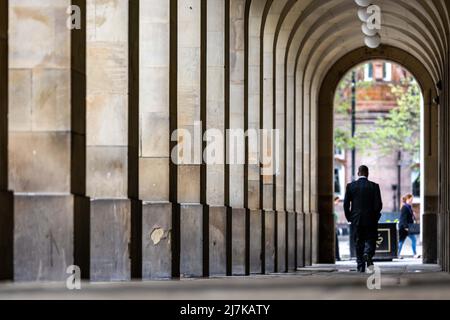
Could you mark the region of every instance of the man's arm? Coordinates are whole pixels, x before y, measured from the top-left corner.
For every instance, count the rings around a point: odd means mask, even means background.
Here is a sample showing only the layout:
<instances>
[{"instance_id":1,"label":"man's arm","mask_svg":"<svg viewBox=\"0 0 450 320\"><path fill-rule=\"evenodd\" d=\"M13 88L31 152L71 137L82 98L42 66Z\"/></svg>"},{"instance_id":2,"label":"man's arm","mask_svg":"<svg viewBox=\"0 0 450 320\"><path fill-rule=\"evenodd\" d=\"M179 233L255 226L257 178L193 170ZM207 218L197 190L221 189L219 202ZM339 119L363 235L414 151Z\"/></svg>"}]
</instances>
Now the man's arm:
<instances>
[{"instance_id":1,"label":"man's arm","mask_svg":"<svg viewBox=\"0 0 450 320\"><path fill-rule=\"evenodd\" d=\"M350 204L352 200L351 197L350 189L350 185L348 184L346 188L346 191L344 201L344 210L346 218L349 222L351 222L350 219L351 213L350 208Z\"/></svg>"},{"instance_id":2,"label":"man's arm","mask_svg":"<svg viewBox=\"0 0 450 320\"><path fill-rule=\"evenodd\" d=\"M379 217L378 220L381 218L381 213L383 206L381 195L381 193L379 185L377 183L376 188L375 203L374 210L375 208L375 212L378 216Z\"/></svg>"}]
</instances>

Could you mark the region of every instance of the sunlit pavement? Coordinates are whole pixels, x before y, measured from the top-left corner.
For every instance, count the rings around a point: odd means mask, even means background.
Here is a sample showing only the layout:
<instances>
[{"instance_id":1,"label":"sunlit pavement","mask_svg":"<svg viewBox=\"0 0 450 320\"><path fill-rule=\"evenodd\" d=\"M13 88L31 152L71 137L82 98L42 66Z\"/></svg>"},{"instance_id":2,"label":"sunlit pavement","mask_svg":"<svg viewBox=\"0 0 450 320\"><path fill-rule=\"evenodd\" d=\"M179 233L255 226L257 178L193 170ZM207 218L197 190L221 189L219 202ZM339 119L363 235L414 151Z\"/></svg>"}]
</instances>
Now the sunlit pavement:
<instances>
[{"instance_id":1,"label":"sunlit pavement","mask_svg":"<svg viewBox=\"0 0 450 320\"><path fill-rule=\"evenodd\" d=\"M224 278L200 279L189 279L166 281L151 281L145 282L137 281L117 283L82 283L82 289L75 291L66 290L65 283L44 283L38 284L16 283L0 283L0 299L29 299L33 300L58 299L101 299L166 300L207 300L211 299L226 300L332 299L450 299L450 275L439 271L439 267L432 265L421 265L420 260L407 259L375 264L381 268L381 290L369 290L367 284L370 274L359 274L354 271L355 263L350 261L346 262L340 262L336 265L317 265L312 267L300 269L296 273Z\"/></svg>"}]
</instances>

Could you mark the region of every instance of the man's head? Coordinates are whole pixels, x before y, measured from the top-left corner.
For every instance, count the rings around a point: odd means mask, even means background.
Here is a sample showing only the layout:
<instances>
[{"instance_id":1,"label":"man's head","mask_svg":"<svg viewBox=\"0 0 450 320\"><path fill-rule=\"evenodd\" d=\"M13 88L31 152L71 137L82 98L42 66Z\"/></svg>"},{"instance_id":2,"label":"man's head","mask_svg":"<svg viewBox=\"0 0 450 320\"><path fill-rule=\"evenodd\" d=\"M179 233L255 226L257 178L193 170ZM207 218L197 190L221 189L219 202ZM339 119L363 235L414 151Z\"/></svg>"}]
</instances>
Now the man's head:
<instances>
[{"instance_id":1,"label":"man's head","mask_svg":"<svg viewBox=\"0 0 450 320\"><path fill-rule=\"evenodd\" d=\"M359 167L358 172L358 176L361 177L363 176L367 178L369 177L369 168L367 166L363 165Z\"/></svg>"}]
</instances>

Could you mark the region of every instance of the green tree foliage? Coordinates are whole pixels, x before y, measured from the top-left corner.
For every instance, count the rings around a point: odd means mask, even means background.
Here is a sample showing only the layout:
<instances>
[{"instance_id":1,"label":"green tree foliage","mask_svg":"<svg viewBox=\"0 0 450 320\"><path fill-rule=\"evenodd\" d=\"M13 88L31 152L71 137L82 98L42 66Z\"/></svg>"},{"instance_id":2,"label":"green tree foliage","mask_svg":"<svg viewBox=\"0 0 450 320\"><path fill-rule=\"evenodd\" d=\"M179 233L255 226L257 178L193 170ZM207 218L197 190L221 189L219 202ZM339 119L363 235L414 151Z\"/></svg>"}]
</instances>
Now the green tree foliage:
<instances>
[{"instance_id":1,"label":"green tree foliage","mask_svg":"<svg viewBox=\"0 0 450 320\"><path fill-rule=\"evenodd\" d=\"M396 98L398 107L391 110L387 116L379 118L375 125L375 130L368 135L368 143L373 147L375 147L384 155L392 154L393 151L399 151L405 154L409 154L411 159L418 158L420 151L420 122L421 90L417 83L412 78L398 86L392 86L392 92Z\"/></svg>"},{"instance_id":2,"label":"green tree foliage","mask_svg":"<svg viewBox=\"0 0 450 320\"><path fill-rule=\"evenodd\" d=\"M374 150L381 155L390 155L398 151L410 155L409 159L417 159L420 151L420 118L421 92L420 88L415 80L411 78L404 81L401 85L391 86L392 92L396 98L398 107L393 109L385 116L379 117L374 126L371 129L358 127L354 138L351 137L350 119L351 115L351 98L345 92L345 88L351 88L351 72L341 82L337 90L335 101L336 113L348 120L344 126L339 127L335 127L335 146L340 149L345 150L350 150L355 148L360 152L368 153ZM357 90L361 88L367 88L372 83L362 82L357 82Z\"/></svg>"}]
</instances>

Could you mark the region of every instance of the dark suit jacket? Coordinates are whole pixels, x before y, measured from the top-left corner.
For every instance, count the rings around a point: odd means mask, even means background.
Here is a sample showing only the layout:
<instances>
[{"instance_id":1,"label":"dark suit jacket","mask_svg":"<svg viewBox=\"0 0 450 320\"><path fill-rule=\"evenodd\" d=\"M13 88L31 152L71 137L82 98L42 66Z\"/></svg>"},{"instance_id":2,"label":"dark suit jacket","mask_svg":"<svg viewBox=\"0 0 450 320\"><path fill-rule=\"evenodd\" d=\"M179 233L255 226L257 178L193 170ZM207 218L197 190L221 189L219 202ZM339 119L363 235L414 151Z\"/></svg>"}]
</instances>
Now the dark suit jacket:
<instances>
[{"instance_id":1,"label":"dark suit jacket","mask_svg":"<svg viewBox=\"0 0 450 320\"><path fill-rule=\"evenodd\" d=\"M347 220L357 226L376 226L381 216L382 202L380 189L378 184L372 182L364 178L358 180L347 185L344 203L344 209Z\"/></svg>"}]
</instances>

